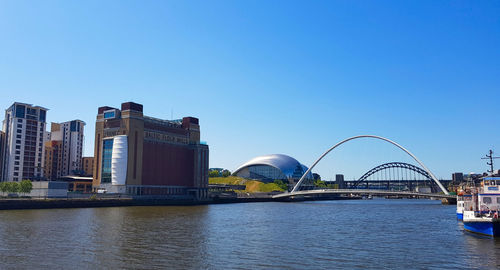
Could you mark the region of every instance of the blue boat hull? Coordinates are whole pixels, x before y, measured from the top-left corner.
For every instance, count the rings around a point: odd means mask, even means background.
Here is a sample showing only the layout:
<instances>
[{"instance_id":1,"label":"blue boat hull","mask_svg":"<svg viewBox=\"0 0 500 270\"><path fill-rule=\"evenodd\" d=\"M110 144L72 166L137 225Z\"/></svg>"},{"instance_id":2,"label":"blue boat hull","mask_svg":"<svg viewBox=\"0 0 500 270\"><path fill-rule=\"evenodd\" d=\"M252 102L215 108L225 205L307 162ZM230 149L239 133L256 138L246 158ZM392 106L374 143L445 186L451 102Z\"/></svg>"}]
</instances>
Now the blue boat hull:
<instances>
[{"instance_id":1,"label":"blue boat hull","mask_svg":"<svg viewBox=\"0 0 500 270\"><path fill-rule=\"evenodd\" d=\"M462 219L463 221L463 213L457 213L457 219L461 221Z\"/></svg>"},{"instance_id":2,"label":"blue boat hull","mask_svg":"<svg viewBox=\"0 0 500 270\"><path fill-rule=\"evenodd\" d=\"M468 231L480 234L491 236L500 236L500 222L464 222L464 229Z\"/></svg>"}]
</instances>

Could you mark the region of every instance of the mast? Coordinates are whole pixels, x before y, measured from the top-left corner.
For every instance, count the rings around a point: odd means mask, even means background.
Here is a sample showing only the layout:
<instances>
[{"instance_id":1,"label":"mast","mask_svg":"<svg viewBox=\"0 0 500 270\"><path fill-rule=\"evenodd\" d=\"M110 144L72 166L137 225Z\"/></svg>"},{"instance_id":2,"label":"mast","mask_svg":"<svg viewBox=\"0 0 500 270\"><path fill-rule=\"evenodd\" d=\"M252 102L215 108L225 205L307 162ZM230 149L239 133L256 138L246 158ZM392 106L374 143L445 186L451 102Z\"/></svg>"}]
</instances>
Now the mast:
<instances>
[{"instance_id":1,"label":"mast","mask_svg":"<svg viewBox=\"0 0 500 270\"><path fill-rule=\"evenodd\" d=\"M486 164L490 166L490 170L487 172L490 172L492 175L494 170L493 160L499 158L500 158L500 157L495 157L493 156L493 152L490 148L489 153L490 154L486 154L486 156L480 159L486 159L490 161Z\"/></svg>"}]
</instances>

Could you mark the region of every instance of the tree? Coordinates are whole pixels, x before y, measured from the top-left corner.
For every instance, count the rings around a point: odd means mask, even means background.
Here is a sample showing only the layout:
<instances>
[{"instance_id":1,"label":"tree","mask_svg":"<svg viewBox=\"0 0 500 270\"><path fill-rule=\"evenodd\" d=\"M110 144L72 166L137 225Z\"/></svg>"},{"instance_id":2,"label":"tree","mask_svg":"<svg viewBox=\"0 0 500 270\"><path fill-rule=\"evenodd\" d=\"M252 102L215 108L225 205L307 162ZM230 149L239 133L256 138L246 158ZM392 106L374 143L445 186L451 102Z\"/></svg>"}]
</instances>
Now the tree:
<instances>
[{"instance_id":1,"label":"tree","mask_svg":"<svg viewBox=\"0 0 500 270\"><path fill-rule=\"evenodd\" d=\"M15 193L19 192L20 186L18 182L8 182L8 192L11 193Z\"/></svg>"},{"instance_id":2,"label":"tree","mask_svg":"<svg viewBox=\"0 0 500 270\"><path fill-rule=\"evenodd\" d=\"M216 170L211 170L209 173L209 177L218 177L220 176L218 171Z\"/></svg>"},{"instance_id":3,"label":"tree","mask_svg":"<svg viewBox=\"0 0 500 270\"><path fill-rule=\"evenodd\" d=\"M19 191L22 193L26 194L31 192L33 187L32 182L29 180L22 180L19 185Z\"/></svg>"},{"instance_id":4,"label":"tree","mask_svg":"<svg viewBox=\"0 0 500 270\"><path fill-rule=\"evenodd\" d=\"M281 180L274 180L274 183L283 190L285 191L288 190L288 187L286 183L285 183Z\"/></svg>"},{"instance_id":5,"label":"tree","mask_svg":"<svg viewBox=\"0 0 500 270\"><path fill-rule=\"evenodd\" d=\"M320 180L318 180L314 181L314 183L315 187L324 188L326 188L327 187L325 182Z\"/></svg>"},{"instance_id":6,"label":"tree","mask_svg":"<svg viewBox=\"0 0 500 270\"><path fill-rule=\"evenodd\" d=\"M8 185L7 183L9 182L0 182L0 191L4 193L8 192Z\"/></svg>"},{"instance_id":7,"label":"tree","mask_svg":"<svg viewBox=\"0 0 500 270\"><path fill-rule=\"evenodd\" d=\"M222 176L225 177L227 177L231 175L231 172L228 170L223 170L222 172Z\"/></svg>"}]
</instances>

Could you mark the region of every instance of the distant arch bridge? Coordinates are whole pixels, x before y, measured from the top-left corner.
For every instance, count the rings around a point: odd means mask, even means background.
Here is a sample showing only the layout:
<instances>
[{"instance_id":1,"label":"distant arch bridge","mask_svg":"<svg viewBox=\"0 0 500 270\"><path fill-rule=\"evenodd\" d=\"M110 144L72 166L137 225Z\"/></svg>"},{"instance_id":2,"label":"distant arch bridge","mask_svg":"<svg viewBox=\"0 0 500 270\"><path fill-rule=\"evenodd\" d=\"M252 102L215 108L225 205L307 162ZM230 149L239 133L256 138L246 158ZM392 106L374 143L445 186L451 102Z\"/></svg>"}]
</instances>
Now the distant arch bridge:
<instances>
[{"instance_id":1,"label":"distant arch bridge","mask_svg":"<svg viewBox=\"0 0 500 270\"><path fill-rule=\"evenodd\" d=\"M428 185L435 191L439 189L436 185L432 185L433 181L432 176L425 170L412 164L401 162L390 162L375 167L369 170L356 181L345 181L347 188L361 188L365 187L367 188L374 183L380 182L381 183L386 183L388 190L395 183L401 185L401 183L411 190L412 188L422 184Z\"/></svg>"}]
</instances>

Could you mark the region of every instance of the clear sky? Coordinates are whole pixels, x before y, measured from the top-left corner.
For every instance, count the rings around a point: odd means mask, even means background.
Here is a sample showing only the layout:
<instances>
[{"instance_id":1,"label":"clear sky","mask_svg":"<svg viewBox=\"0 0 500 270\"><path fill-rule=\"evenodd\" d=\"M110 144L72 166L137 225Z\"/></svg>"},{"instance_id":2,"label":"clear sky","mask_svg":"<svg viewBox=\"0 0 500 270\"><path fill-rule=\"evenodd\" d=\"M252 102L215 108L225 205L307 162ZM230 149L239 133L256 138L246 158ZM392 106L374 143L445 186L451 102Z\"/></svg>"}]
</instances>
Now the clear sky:
<instances>
[{"instance_id":1,"label":"clear sky","mask_svg":"<svg viewBox=\"0 0 500 270\"><path fill-rule=\"evenodd\" d=\"M373 134L388 137L408 148L440 178L450 178L453 171L482 172L488 169L481 158L490 148L500 153L500 1L490 1L185 1L40 1L0 0L0 108L5 109L16 101L49 107L48 122L59 122L80 118L87 123L85 134L85 155L93 155L95 117L99 106L117 106L126 101L143 103L145 115L166 119L194 116L200 119L202 138L210 145L210 166L234 169L240 164L257 155L276 153L288 154L308 166L328 148L342 139L359 134ZM406 155L391 145L371 139L363 139L345 144L330 154L314 170L325 179L331 179L335 173L344 173L348 179L357 178L376 165L392 161L411 162Z\"/></svg>"}]
</instances>

